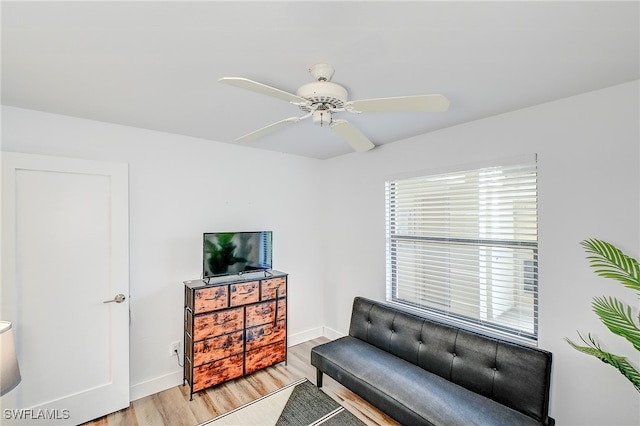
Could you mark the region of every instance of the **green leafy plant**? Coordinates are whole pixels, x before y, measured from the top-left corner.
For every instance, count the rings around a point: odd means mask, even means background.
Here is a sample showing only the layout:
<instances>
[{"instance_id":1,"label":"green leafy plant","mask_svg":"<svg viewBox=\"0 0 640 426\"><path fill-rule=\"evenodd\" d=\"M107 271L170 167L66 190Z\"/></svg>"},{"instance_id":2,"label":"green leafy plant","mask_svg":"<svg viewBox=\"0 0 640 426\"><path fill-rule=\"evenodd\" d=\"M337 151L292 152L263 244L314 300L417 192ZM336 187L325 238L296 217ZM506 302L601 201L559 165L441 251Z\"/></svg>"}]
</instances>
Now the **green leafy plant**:
<instances>
[{"instance_id":1,"label":"green leafy plant","mask_svg":"<svg viewBox=\"0 0 640 426\"><path fill-rule=\"evenodd\" d=\"M204 242L204 249L207 254L207 261L209 270L212 274L217 275L227 273L229 266L240 262L247 262L247 259L235 256L236 245L232 241L235 234L233 233L221 233L217 235L217 244L207 239Z\"/></svg>"},{"instance_id":2,"label":"green leafy plant","mask_svg":"<svg viewBox=\"0 0 640 426\"><path fill-rule=\"evenodd\" d=\"M640 266L637 260L628 256L610 243L595 239L590 239L580 243L588 254L587 258L597 274L605 278L613 279L634 290L640 295ZM594 297L592 304L593 310L608 329L613 333L624 338L633 345L636 350L640 352L640 314L634 319L631 307L612 297ZM615 368L630 381L638 392L640 392L640 372L630 363L626 357L612 354L603 350L600 345L589 333L587 339L578 333L585 346L579 345L567 338L566 341L574 348L579 351L593 356Z\"/></svg>"}]
</instances>

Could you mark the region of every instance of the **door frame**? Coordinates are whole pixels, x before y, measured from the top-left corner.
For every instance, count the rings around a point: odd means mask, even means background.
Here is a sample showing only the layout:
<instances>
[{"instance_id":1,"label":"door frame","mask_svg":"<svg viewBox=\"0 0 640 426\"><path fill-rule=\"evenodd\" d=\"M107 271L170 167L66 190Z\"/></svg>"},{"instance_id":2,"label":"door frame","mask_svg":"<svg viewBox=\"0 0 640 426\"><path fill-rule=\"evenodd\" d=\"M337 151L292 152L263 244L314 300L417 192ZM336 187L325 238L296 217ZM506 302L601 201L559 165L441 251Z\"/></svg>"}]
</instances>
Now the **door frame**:
<instances>
[{"instance_id":1,"label":"door frame","mask_svg":"<svg viewBox=\"0 0 640 426\"><path fill-rule=\"evenodd\" d=\"M2 239L2 279L0 312L3 320L14 321L17 315L16 278L17 261L16 254L16 175L20 170L84 174L106 176L109 180L109 236L110 251L109 266L110 271L109 288L126 295L125 303L104 305L104 309L111 309L110 322L111 332L109 356L110 363L108 383L102 386L72 395L61 395L59 399L42 403L35 407L25 407L20 396L19 387L1 398L2 410L11 409L25 410L29 417L44 411L48 421L54 424L79 424L129 406L130 401L129 356L129 209L128 164L2 151L1 155L2 169L2 207L1 211ZM20 324L15 324L16 345L20 353ZM7 419L3 412L3 421L10 423L18 419ZM101 393L95 393L96 389L103 389ZM97 404L97 400L109 402ZM19 420L15 424L25 424Z\"/></svg>"}]
</instances>

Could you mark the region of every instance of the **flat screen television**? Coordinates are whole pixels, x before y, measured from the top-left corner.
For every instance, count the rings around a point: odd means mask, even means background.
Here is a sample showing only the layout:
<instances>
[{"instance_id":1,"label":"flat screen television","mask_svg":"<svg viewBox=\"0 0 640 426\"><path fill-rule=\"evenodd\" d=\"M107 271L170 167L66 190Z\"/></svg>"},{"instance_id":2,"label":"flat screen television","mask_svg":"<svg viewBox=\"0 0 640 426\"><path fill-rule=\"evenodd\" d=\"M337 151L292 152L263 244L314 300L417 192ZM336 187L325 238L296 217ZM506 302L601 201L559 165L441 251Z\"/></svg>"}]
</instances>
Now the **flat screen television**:
<instances>
[{"instance_id":1,"label":"flat screen television","mask_svg":"<svg viewBox=\"0 0 640 426\"><path fill-rule=\"evenodd\" d=\"M226 275L241 274L246 272L272 269L272 231L257 231L255 232L216 232L203 234L203 278Z\"/></svg>"}]
</instances>

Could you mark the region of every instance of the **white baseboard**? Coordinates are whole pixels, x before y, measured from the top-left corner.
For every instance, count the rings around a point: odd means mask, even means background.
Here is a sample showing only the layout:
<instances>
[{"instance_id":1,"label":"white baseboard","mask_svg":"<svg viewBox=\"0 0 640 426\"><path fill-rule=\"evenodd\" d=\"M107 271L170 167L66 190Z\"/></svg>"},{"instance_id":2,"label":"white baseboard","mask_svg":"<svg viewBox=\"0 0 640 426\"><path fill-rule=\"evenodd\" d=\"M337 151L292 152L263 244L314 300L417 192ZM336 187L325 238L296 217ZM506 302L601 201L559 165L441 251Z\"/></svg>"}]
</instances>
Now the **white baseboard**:
<instances>
[{"instance_id":1,"label":"white baseboard","mask_svg":"<svg viewBox=\"0 0 640 426\"><path fill-rule=\"evenodd\" d=\"M323 327L318 327L293 334L287 335L287 346L289 347L323 336Z\"/></svg>"},{"instance_id":2,"label":"white baseboard","mask_svg":"<svg viewBox=\"0 0 640 426\"><path fill-rule=\"evenodd\" d=\"M183 371L181 370L163 376L130 386L130 401L134 401L142 398L162 391L183 384Z\"/></svg>"},{"instance_id":3,"label":"white baseboard","mask_svg":"<svg viewBox=\"0 0 640 426\"><path fill-rule=\"evenodd\" d=\"M173 372L160 377L136 384L130 386L130 402L154 394L175 386L182 385L183 381L183 370ZM287 343L289 347L323 336L333 340L345 335L328 327L317 327L304 331L289 335Z\"/></svg>"},{"instance_id":4,"label":"white baseboard","mask_svg":"<svg viewBox=\"0 0 640 426\"><path fill-rule=\"evenodd\" d=\"M329 338L330 340L334 340L341 337L345 336L345 334L337 331L331 328L325 326L324 328L323 326L323 336Z\"/></svg>"}]
</instances>

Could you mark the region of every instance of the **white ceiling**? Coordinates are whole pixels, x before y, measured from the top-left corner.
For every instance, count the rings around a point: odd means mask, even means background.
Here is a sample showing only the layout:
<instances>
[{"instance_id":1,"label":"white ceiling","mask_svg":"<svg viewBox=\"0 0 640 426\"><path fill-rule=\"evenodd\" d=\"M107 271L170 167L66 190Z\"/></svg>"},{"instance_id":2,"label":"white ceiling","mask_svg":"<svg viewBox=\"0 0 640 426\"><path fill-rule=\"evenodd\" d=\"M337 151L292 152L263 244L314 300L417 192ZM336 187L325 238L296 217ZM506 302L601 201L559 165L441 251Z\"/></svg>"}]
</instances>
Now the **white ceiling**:
<instances>
[{"instance_id":1,"label":"white ceiling","mask_svg":"<svg viewBox=\"0 0 640 426\"><path fill-rule=\"evenodd\" d=\"M287 117L303 115L298 108L285 101L217 83L220 76L242 76L294 93L300 85L312 81L307 69L317 62L331 63L336 70L333 80L349 89L349 100L436 93L448 96L452 107L445 113L397 113L339 114L354 124L377 145L549 101L634 80L640 79L639 1L590 2L334 1L317 1L198 1L192 2L142 1L2 2L2 104L231 143L235 138ZM351 152L351 148L329 129L319 127L306 120L245 145L323 159Z\"/></svg>"}]
</instances>

